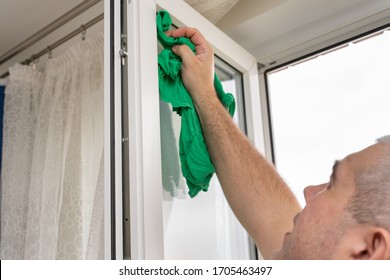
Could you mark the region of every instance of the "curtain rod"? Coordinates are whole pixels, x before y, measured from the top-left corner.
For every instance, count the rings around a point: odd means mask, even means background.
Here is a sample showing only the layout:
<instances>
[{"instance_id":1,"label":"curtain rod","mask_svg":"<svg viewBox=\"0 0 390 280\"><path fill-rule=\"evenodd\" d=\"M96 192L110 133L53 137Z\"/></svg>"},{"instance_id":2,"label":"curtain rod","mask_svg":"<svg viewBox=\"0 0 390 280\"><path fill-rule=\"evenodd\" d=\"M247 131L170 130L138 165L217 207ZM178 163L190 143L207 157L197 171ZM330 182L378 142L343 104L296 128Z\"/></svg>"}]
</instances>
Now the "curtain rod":
<instances>
[{"instance_id":1,"label":"curtain rod","mask_svg":"<svg viewBox=\"0 0 390 280\"><path fill-rule=\"evenodd\" d=\"M92 26L100 21L104 18L104 14L100 14L100 15L94 18L85 24L80 26L80 27L55 42L44 49L37 53L32 55L29 59L27 59L20 64L28 64L48 53L59 46L81 33L86 31L86 29ZM8 76L9 72L7 70L7 72L1 75L0 78L4 78Z\"/></svg>"},{"instance_id":2,"label":"curtain rod","mask_svg":"<svg viewBox=\"0 0 390 280\"><path fill-rule=\"evenodd\" d=\"M66 13L37 32L8 51L4 54L0 56L0 66L6 61L15 56L43 38L74 18L87 10L94 5L102 0L86 0L73 8Z\"/></svg>"}]
</instances>

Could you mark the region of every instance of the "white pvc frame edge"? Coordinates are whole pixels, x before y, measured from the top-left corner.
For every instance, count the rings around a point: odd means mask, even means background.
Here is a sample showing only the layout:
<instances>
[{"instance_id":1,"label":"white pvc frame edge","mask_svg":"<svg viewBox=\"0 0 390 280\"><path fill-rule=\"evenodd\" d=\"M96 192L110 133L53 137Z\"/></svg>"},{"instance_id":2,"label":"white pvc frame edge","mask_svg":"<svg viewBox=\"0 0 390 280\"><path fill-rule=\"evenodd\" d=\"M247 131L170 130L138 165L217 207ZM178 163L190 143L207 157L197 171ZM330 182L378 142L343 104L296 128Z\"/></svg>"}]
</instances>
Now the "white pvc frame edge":
<instances>
[{"instance_id":1,"label":"white pvc frame edge","mask_svg":"<svg viewBox=\"0 0 390 280\"><path fill-rule=\"evenodd\" d=\"M104 33L105 37L104 42L104 148L104 217L104 257L107 261L111 259L111 217L110 184L110 180L111 176L110 163L111 152L109 147L110 147L110 100L110 94L106 94L110 92L110 56L109 51L110 47L110 43L108 39L110 35L110 5L109 1L104 1Z\"/></svg>"},{"instance_id":2,"label":"white pvc frame edge","mask_svg":"<svg viewBox=\"0 0 390 280\"><path fill-rule=\"evenodd\" d=\"M164 259L164 253L162 201L160 127L159 102L157 63L157 35L155 22L156 4L154 0L144 0L140 1L127 1L128 52L128 88L129 96L128 100L129 121L129 153L130 205L131 253L131 259Z\"/></svg>"},{"instance_id":3,"label":"white pvc frame edge","mask_svg":"<svg viewBox=\"0 0 390 280\"><path fill-rule=\"evenodd\" d=\"M123 259L123 234L122 218L123 214L122 207L122 160L121 125L122 121L121 102L121 76L116 74L113 81L110 80L111 62L111 44L110 40L111 36L111 22L110 1L104 1L104 80L104 165L104 229L105 259L109 260L113 258L111 254L112 248L112 240L111 225L112 221L111 204L111 177L115 177L115 246L115 259ZM121 69L119 52L120 46L120 2L114 1L114 50L115 55L114 64L115 73L120 73ZM111 174L111 93L111 82L114 83L115 93L114 92L115 122L114 128L115 134L115 174Z\"/></svg>"}]
</instances>

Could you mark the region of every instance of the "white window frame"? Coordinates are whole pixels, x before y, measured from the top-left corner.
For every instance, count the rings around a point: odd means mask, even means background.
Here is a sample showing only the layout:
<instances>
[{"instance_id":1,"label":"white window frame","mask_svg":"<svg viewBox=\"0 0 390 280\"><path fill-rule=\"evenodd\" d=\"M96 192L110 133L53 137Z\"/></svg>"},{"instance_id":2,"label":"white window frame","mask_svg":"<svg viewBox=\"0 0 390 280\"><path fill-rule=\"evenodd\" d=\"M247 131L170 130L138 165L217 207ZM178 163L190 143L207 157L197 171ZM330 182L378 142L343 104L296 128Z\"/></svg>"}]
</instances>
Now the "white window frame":
<instances>
[{"instance_id":1,"label":"white window frame","mask_svg":"<svg viewBox=\"0 0 390 280\"><path fill-rule=\"evenodd\" d=\"M123 259L123 230L121 222L123 218L122 203L122 137L121 132L122 128L121 79L121 59L119 54L121 35L120 27L121 21L121 12L120 1L104 1L104 253L105 259ZM111 42L111 34L114 38L112 46ZM112 171L112 166L117 167ZM112 70L115 75L112 77ZM114 123L111 122L114 117Z\"/></svg>"},{"instance_id":2,"label":"white window frame","mask_svg":"<svg viewBox=\"0 0 390 280\"><path fill-rule=\"evenodd\" d=\"M157 54L157 40L155 20L156 11L163 8L169 12L176 26L189 26L194 27L201 31L213 47L216 54L243 74L243 80L247 129L248 137L260 151L264 151L263 129L256 58L231 39L182 0L144 0L140 1L127 1L127 7L128 23L127 28L129 36L128 45L129 117L128 123L129 131L129 144L130 206L131 259L164 259L164 235L163 230L161 157L159 104Z\"/></svg>"}]
</instances>

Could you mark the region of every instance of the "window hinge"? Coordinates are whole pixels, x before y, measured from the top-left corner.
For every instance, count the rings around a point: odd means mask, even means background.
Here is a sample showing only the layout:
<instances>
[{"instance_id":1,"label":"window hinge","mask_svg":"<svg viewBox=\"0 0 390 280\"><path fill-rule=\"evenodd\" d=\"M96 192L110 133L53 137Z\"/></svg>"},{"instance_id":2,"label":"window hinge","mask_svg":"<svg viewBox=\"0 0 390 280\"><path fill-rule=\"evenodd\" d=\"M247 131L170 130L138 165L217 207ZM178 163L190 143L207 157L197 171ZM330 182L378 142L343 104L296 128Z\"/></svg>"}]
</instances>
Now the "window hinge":
<instances>
[{"instance_id":1,"label":"window hinge","mask_svg":"<svg viewBox=\"0 0 390 280\"><path fill-rule=\"evenodd\" d=\"M120 49L119 53L121 57L122 63L122 65L125 65L125 59L128 55L127 51L122 49Z\"/></svg>"},{"instance_id":2,"label":"window hinge","mask_svg":"<svg viewBox=\"0 0 390 280\"><path fill-rule=\"evenodd\" d=\"M122 34L121 37L121 50L120 48L119 53L121 57L121 62L124 67L125 64L125 59L128 55L126 42L127 36L128 35Z\"/></svg>"}]
</instances>

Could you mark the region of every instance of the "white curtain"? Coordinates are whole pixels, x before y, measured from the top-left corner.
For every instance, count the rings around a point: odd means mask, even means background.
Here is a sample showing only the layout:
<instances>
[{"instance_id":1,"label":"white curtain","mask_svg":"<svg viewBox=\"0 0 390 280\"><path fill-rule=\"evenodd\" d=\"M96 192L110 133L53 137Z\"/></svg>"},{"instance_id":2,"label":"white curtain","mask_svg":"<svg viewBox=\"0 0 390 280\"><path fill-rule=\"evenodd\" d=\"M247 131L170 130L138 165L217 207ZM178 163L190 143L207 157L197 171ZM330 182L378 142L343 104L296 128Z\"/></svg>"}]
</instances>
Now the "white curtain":
<instances>
[{"instance_id":1,"label":"white curtain","mask_svg":"<svg viewBox=\"0 0 390 280\"><path fill-rule=\"evenodd\" d=\"M5 94L2 175L1 228L1 242L0 247L1 259L103 259L104 235L103 212L104 208L103 195L103 36L100 35L72 47L65 53L49 61L42 72L35 70L30 66L15 65L9 69L10 75Z\"/></svg>"}]
</instances>

